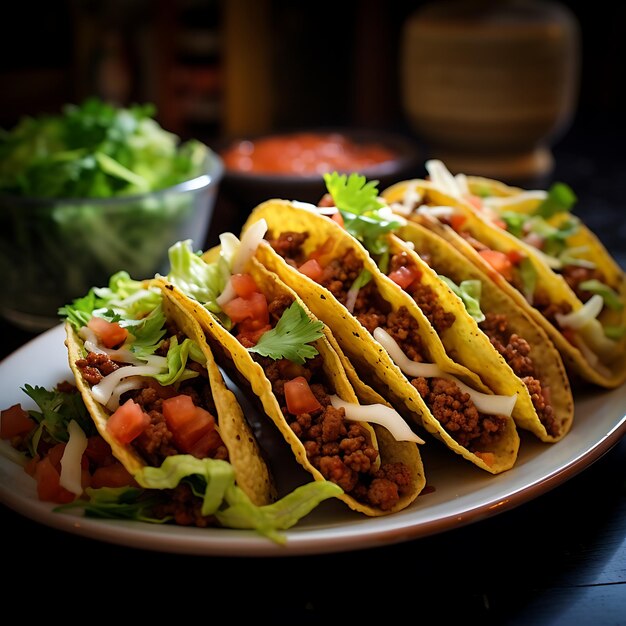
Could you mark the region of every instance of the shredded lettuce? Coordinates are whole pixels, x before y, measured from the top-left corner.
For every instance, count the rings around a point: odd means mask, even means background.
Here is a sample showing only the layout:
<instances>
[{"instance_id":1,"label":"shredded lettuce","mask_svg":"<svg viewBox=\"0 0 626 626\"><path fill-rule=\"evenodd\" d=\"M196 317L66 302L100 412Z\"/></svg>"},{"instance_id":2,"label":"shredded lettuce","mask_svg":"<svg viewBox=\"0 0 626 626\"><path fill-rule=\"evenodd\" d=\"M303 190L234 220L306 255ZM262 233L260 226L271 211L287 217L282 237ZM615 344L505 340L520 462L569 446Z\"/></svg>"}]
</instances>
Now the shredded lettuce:
<instances>
[{"instance_id":1,"label":"shredded lettuce","mask_svg":"<svg viewBox=\"0 0 626 626\"><path fill-rule=\"evenodd\" d=\"M458 285L448 277L439 274L439 278L450 287L450 288L463 302L467 311L474 320L479 323L485 320L485 316L480 307L480 300L482 284L479 280L467 280L461 281Z\"/></svg>"},{"instance_id":2,"label":"shredded lettuce","mask_svg":"<svg viewBox=\"0 0 626 626\"><path fill-rule=\"evenodd\" d=\"M556 182L549 188L547 197L541 202L535 210L534 214L543 218L547 219L559 213L565 212L569 212L577 201L577 197L571 188L567 184L560 182Z\"/></svg>"},{"instance_id":3,"label":"shredded lettuce","mask_svg":"<svg viewBox=\"0 0 626 626\"><path fill-rule=\"evenodd\" d=\"M168 254L170 263L170 268L166 278L186 295L196 300L211 312L217 314L222 313L222 309L217 303L217 298L224 289L227 282L227 275L220 267L220 262L212 263L205 262L198 254L193 252L191 239L177 242L169 248Z\"/></svg>"},{"instance_id":4,"label":"shredded lettuce","mask_svg":"<svg viewBox=\"0 0 626 626\"><path fill-rule=\"evenodd\" d=\"M88 499L81 499L56 507L57 512L81 507L88 517L111 519L126 519L151 523L166 523L172 520L171 516L159 517L154 513L155 507L166 502L168 496L165 490L173 489L183 480L190 482L189 478L199 478L200 490L204 489L203 514L213 514L221 526L227 528L256 530L260 534L281 545L286 544L286 537L279 531L291 528L323 501L340 495L343 491L338 485L329 481L315 481L303 484L274 503L262 506L254 505L246 493L234 483L234 474L230 465L223 461L208 459L201 460L188 455L169 456L160 468L146 468L138 479L150 487L140 489L132 487L85 489Z\"/></svg>"}]
</instances>

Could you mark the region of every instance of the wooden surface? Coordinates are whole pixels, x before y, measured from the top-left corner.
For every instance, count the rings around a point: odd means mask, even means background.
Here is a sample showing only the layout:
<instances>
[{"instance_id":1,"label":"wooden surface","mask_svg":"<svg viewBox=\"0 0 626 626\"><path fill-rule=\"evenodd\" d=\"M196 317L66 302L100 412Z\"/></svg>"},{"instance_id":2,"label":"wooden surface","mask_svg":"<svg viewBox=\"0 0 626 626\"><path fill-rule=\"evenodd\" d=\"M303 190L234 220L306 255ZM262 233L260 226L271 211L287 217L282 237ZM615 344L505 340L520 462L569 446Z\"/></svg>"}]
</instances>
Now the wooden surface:
<instances>
[{"instance_id":1,"label":"wooden surface","mask_svg":"<svg viewBox=\"0 0 626 626\"><path fill-rule=\"evenodd\" d=\"M165 616L169 610L182 620L194 614L211 621L216 606L222 615L264 621L271 624L329 624L343 622L435 624L457 620L460 624L569 625L619 626L626 623L626 437L611 450L579 475L530 502L486 520L434 536L381 548L364 545L361 550L327 555L275 558L216 558L188 556L127 548L50 529L2 507L3 566L5 606L18 607L24 616L44 616L56 608L60 616L70 612L78 618L76 602L86 599L90 608L84 619L100 615L117 619L127 612L118 602L129 600L134 620ZM592 134L561 145L554 178L571 183L579 195L579 212L624 265L624 158L613 157L599 135ZM0 323L3 358L33 336ZM602 152L603 158L582 157L581 145L593 155Z\"/></svg>"}]
</instances>

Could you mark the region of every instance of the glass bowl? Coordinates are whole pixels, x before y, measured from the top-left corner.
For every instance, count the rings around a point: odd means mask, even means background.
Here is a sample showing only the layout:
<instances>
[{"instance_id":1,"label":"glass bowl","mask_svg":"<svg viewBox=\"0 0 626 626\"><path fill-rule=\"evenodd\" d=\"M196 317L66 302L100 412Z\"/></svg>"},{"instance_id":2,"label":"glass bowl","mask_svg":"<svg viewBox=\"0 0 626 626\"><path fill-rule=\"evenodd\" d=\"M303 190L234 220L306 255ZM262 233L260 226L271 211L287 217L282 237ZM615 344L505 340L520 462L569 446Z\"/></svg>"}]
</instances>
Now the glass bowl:
<instances>
[{"instance_id":1,"label":"glass bowl","mask_svg":"<svg viewBox=\"0 0 626 626\"><path fill-rule=\"evenodd\" d=\"M168 267L168 248L178 240L191 239L200 249L204 244L213 214L217 194L224 172L223 160L216 153L209 152L203 174L169 188L139 195L92 199L34 198L0 195L0 271L2 278L0 314L13 324L28 331L42 331L59 323L58 308L87 293L92 286L107 286L110 275L125 269L133 279L150 278L158 272L165 273Z\"/></svg>"}]
</instances>

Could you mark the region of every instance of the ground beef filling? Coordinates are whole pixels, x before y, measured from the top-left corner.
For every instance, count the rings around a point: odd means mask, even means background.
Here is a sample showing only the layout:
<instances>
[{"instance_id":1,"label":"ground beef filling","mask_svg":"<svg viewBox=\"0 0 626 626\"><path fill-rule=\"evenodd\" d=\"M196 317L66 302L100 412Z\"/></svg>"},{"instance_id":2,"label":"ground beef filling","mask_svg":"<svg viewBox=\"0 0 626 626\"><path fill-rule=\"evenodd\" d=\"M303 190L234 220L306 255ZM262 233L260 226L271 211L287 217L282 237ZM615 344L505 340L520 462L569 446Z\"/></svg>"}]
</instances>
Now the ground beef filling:
<instances>
[{"instance_id":1,"label":"ground beef filling","mask_svg":"<svg viewBox=\"0 0 626 626\"><path fill-rule=\"evenodd\" d=\"M384 511L391 510L411 486L411 471L404 463L382 463L379 469L374 469L379 453L371 442L368 432L358 423L346 420L344 410L333 407L330 401L328 388L323 379L322 361L319 355L304 365L296 365L284 359L280 360L254 355L265 371L286 421L303 444L309 461L326 479L339 485L346 493L362 503ZM305 376L322 409L313 412L294 415L287 410L284 392L284 384L296 376Z\"/></svg>"},{"instance_id":2,"label":"ground beef filling","mask_svg":"<svg viewBox=\"0 0 626 626\"><path fill-rule=\"evenodd\" d=\"M440 334L452 326L455 320L455 314L446 311L439 303L437 295L430 285L425 284L418 278L406 287L405 291L410 294L438 334ZM406 267L410 269L415 273L416 269L406 253L402 252L391 256L389 271L392 272L402 267ZM421 272L417 271L421 277Z\"/></svg>"},{"instance_id":3,"label":"ground beef filling","mask_svg":"<svg viewBox=\"0 0 626 626\"><path fill-rule=\"evenodd\" d=\"M345 410L332 407L322 368L323 362L320 354L301 365L285 359L276 360L253 353L253 357L260 364L271 384L284 416L291 428L304 445L308 460L328 480L337 484L348 494L360 502L385 511L391 510L411 486L411 471L404 463L383 463L375 470L378 453L377 449L373 446L368 432L357 423L345 419ZM313 412L294 415L287 410L283 384L299 376L303 376L323 409ZM268 303L271 325L275 326L285 309L292 304L291 296L280 296Z\"/></svg>"},{"instance_id":4,"label":"ground beef filling","mask_svg":"<svg viewBox=\"0 0 626 626\"><path fill-rule=\"evenodd\" d=\"M508 322L505 315L488 313L484 321L478 325L489 338L491 343L502 356L514 372L526 386L539 419L550 436L559 436L559 425L549 400L548 394L544 389L537 375L533 361L530 355L531 347L525 339L509 329Z\"/></svg>"},{"instance_id":5,"label":"ground beef filling","mask_svg":"<svg viewBox=\"0 0 626 626\"><path fill-rule=\"evenodd\" d=\"M587 302L593 294L586 290L580 288L580 284L585 281L595 279L602 283L606 283L606 278L603 272L597 268L582 267L577 265L564 265L560 272L562 276L579 299L583 302Z\"/></svg>"},{"instance_id":6,"label":"ground beef filling","mask_svg":"<svg viewBox=\"0 0 626 626\"><path fill-rule=\"evenodd\" d=\"M128 391L120 396L120 405L131 397L150 416L149 427L130 444L148 466L160 466L166 457L182 453L177 448L162 412L163 399L177 395L184 394L191 396L194 404L208 410L215 418L217 414L212 396L206 368L193 361L188 361L186 366L199 372L199 376L182 382L176 389L172 386L163 387L155 379L146 379L146 387ZM168 490L169 494L166 502L158 505L154 512L157 517L170 517L178 524L206 527L215 523L214 517L203 517L201 513L202 499L194 494L186 483L182 482L174 490ZM79 359L76 363L86 381L92 386L98 383L104 376L124 366L112 361L107 355L90 352L84 359ZM169 325L167 337L154 354L166 356L171 337L176 333L179 344L186 338L174 327ZM229 461L228 450L221 440L211 458Z\"/></svg>"},{"instance_id":7,"label":"ground beef filling","mask_svg":"<svg viewBox=\"0 0 626 626\"><path fill-rule=\"evenodd\" d=\"M435 378L431 379L418 378L411 380L435 418L458 443L471 451L480 451L492 446L493 442L499 438L506 427L507 417L500 415L490 415L479 413L469 395L461 391L453 381ZM419 331L418 323L404 306L393 312L390 306L380 295L374 281L371 281L360 290L352 313L371 334L379 326L391 335L409 359L419 362L429 361ZM351 249L343 257L334 259L325 266L321 284L331 291L339 301L345 304L349 289L363 268L362 262ZM290 259L302 260L300 247L307 237L299 239L297 244L293 233L285 232L272 242L276 252L288 250Z\"/></svg>"}]
</instances>

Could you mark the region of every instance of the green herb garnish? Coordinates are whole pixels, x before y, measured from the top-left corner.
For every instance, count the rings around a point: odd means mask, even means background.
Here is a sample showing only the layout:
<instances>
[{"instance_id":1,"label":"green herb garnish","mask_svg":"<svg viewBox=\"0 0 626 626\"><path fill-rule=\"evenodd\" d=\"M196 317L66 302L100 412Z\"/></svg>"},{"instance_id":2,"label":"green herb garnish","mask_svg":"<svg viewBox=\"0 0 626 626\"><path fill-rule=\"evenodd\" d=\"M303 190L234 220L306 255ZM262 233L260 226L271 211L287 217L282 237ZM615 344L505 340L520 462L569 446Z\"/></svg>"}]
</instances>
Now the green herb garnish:
<instances>
[{"instance_id":1,"label":"green herb garnish","mask_svg":"<svg viewBox=\"0 0 626 626\"><path fill-rule=\"evenodd\" d=\"M547 219L559 213L565 212L569 212L576 202L577 197L571 188L566 183L557 182L552 185L548 191L547 197L539 204L534 213L536 215Z\"/></svg>"},{"instance_id":2,"label":"green herb garnish","mask_svg":"<svg viewBox=\"0 0 626 626\"><path fill-rule=\"evenodd\" d=\"M304 364L306 359L312 358L319 353L311 343L323 336L323 324L320 320L315 321L311 319L296 300L285 311L274 328L264 333L256 345L247 350L276 360L285 358L295 363Z\"/></svg>"},{"instance_id":3,"label":"green herb garnish","mask_svg":"<svg viewBox=\"0 0 626 626\"><path fill-rule=\"evenodd\" d=\"M385 235L405 225L405 220L398 216L394 215L390 208L378 195L377 180L367 182L365 177L354 172L349 175L334 172L323 174L326 186L343 218L345 229L358 240L375 256L381 255L388 250L388 246Z\"/></svg>"}]
</instances>

